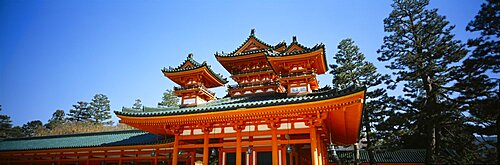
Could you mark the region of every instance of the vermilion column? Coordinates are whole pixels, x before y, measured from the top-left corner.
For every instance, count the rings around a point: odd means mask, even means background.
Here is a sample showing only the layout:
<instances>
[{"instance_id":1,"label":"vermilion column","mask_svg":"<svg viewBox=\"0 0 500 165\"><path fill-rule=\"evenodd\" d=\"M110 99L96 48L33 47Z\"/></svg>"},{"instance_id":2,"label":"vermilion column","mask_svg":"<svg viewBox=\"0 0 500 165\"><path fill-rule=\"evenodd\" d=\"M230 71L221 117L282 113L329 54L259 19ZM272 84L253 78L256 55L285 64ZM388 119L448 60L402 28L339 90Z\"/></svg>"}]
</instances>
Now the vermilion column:
<instances>
[{"instance_id":1,"label":"vermilion column","mask_svg":"<svg viewBox=\"0 0 500 165\"><path fill-rule=\"evenodd\" d=\"M178 149L179 145L179 134L177 133L175 133L174 138L175 138L174 142L174 146L172 155L173 155L172 161L172 165L177 165L178 157L179 147Z\"/></svg>"},{"instance_id":2,"label":"vermilion column","mask_svg":"<svg viewBox=\"0 0 500 165\"><path fill-rule=\"evenodd\" d=\"M318 161L317 144L317 136L316 138L317 132L315 126L312 124L309 125L310 129L310 136L311 154L311 163L314 165L318 165Z\"/></svg>"},{"instance_id":3,"label":"vermilion column","mask_svg":"<svg viewBox=\"0 0 500 165\"><path fill-rule=\"evenodd\" d=\"M272 132L272 160L273 158L272 163L274 165L278 165L279 163L278 151L277 136L276 132L277 128L275 127L273 127L271 128Z\"/></svg>"},{"instance_id":4,"label":"vermilion column","mask_svg":"<svg viewBox=\"0 0 500 165\"><path fill-rule=\"evenodd\" d=\"M318 155L318 163L319 165L323 165L323 162L324 158L323 160L322 147L321 136L319 132L317 132L317 141L318 145L317 146L317 150L316 148Z\"/></svg>"},{"instance_id":5,"label":"vermilion column","mask_svg":"<svg viewBox=\"0 0 500 165\"><path fill-rule=\"evenodd\" d=\"M242 161L241 152L242 152L241 147L241 129L237 129L236 132L237 130L236 137L236 165L241 165L241 159Z\"/></svg>"},{"instance_id":6,"label":"vermilion column","mask_svg":"<svg viewBox=\"0 0 500 165\"><path fill-rule=\"evenodd\" d=\"M203 156L203 163L204 165L208 165L209 157L209 134L211 131L211 129L209 128L203 128L204 137L204 141Z\"/></svg>"}]
</instances>

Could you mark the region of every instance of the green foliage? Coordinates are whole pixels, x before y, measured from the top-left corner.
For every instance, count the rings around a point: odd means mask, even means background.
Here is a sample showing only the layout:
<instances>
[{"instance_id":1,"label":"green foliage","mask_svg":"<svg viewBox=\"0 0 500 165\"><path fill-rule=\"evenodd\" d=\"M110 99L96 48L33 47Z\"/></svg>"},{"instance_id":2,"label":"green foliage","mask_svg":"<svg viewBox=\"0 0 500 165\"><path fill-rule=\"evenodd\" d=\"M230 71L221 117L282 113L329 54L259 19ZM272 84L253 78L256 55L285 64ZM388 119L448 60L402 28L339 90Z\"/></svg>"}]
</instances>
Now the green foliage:
<instances>
[{"instance_id":1,"label":"green foliage","mask_svg":"<svg viewBox=\"0 0 500 165\"><path fill-rule=\"evenodd\" d=\"M476 38L468 40L468 46L473 49L472 53L467 59L463 61L463 66L457 74L456 79L457 83L453 87L459 94L457 101L464 104L460 108L466 111L470 114L469 127L474 133L481 137L477 152L483 153L477 162L485 163L498 162L500 155L498 152L500 148L500 143L493 141L488 141L482 140L484 135L500 135L500 129L500 99L499 82L498 78L490 77L488 73L498 73L500 64L500 42L498 38L500 35L500 1L487 0L487 3L481 5L481 9L472 21L468 25L466 30L473 32L480 32L480 36Z\"/></svg>"},{"instance_id":2,"label":"green foliage","mask_svg":"<svg viewBox=\"0 0 500 165\"><path fill-rule=\"evenodd\" d=\"M7 138L16 138L25 137L25 133L24 135L23 130L20 126L15 126L13 127L7 131Z\"/></svg>"},{"instance_id":3,"label":"green foliage","mask_svg":"<svg viewBox=\"0 0 500 165\"><path fill-rule=\"evenodd\" d=\"M464 63L464 65L479 72L484 72L488 69L494 73L500 72L500 40L498 39L500 36L500 1L496 0L487 0L487 3L481 4L481 9L474 19L470 22L466 28L467 31L476 32L480 32L480 36L478 38L470 39L468 41L468 46L475 48L472 53L472 54Z\"/></svg>"},{"instance_id":4,"label":"green foliage","mask_svg":"<svg viewBox=\"0 0 500 165\"><path fill-rule=\"evenodd\" d=\"M30 137L34 136L37 130L42 129L43 129L43 123L39 120L35 120L27 123L22 126L22 130L25 136Z\"/></svg>"},{"instance_id":5,"label":"green foliage","mask_svg":"<svg viewBox=\"0 0 500 165\"><path fill-rule=\"evenodd\" d=\"M359 48L352 39L348 38L341 41L338 46L338 52L334 55L335 64L330 65L331 69L330 74L333 74L333 78L332 82L334 89L341 90L354 85L365 85L368 89L367 94L367 101L365 104L363 119L363 125L367 134L367 147L371 164L375 164L374 154L373 151L374 147L372 141L373 141L372 137L371 124L379 123L384 116L379 113L384 110L380 108L379 104L383 104L377 100L386 95L385 89L379 88L375 89L375 87L381 84L385 81L389 80L390 76L377 73L376 68L373 64L365 60L364 54L359 51Z\"/></svg>"},{"instance_id":6,"label":"green foliage","mask_svg":"<svg viewBox=\"0 0 500 165\"><path fill-rule=\"evenodd\" d=\"M167 89L163 94L162 101L157 104L160 106L178 106L179 98L175 95L173 90Z\"/></svg>"},{"instance_id":7,"label":"green foliage","mask_svg":"<svg viewBox=\"0 0 500 165\"><path fill-rule=\"evenodd\" d=\"M52 129L56 126L60 124L58 123L63 123L67 120L65 118L65 114L64 110L56 110L53 114L51 119L49 119L47 124L44 126L48 129Z\"/></svg>"},{"instance_id":8,"label":"green foliage","mask_svg":"<svg viewBox=\"0 0 500 165\"><path fill-rule=\"evenodd\" d=\"M9 137L9 132L12 127L12 122L10 118L10 116L6 115L0 115L0 139L4 138ZM2 105L0 105L0 112L2 109Z\"/></svg>"},{"instance_id":9,"label":"green foliage","mask_svg":"<svg viewBox=\"0 0 500 165\"><path fill-rule=\"evenodd\" d=\"M88 102L80 101L76 103L78 104L73 105L73 109L71 109L67 119L71 121L77 121L75 122L85 121L85 122L90 120L91 118L91 109Z\"/></svg>"},{"instance_id":10,"label":"green foliage","mask_svg":"<svg viewBox=\"0 0 500 165\"><path fill-rule=\"evenodd\" d=\"M107 96L103 94L96 94L93 98L90 104L90 111L92 119L97 123L108 123L111 121L106 121L110 119L111 119L110 110L110 102Z\"/></svg>"},{"instance_id":11,"label":"green foliage","mask_svg":"<svg viewBox=\"0 0 500 165\"><path fill-rule=\"evenodd\" d=\"M445 18L437 13L437 9L427 9L428 0L395 0L392 6L393 10L384 21L384 29L388 34L384 39L384 43L378 51L382 55L377 59L390 63L386 67L392 70L396 77L395 82L403 84L404 97L391 98L389 108L393 109L394 114L389 117L386 121L388 131L400 132L405 134L395 138L402 141L401 145L410 144L404 147L421 147L412 141L422 141L423 136L426 140L425 145L427 149L426 164L433 164L437 162L462 163L468 163L467 150L463 147L472 145L473 137L471 133L463 129L466 121L462 112L457 109L459 107L453 98L448 97L453 93L448 86L452 81L460 67L455 65L468 53L464 46L459 40L453 39L454 35L450 32L454 29ZM462 145L456 145L455 142L462 142Z\"/></svg>"}]
</instances>

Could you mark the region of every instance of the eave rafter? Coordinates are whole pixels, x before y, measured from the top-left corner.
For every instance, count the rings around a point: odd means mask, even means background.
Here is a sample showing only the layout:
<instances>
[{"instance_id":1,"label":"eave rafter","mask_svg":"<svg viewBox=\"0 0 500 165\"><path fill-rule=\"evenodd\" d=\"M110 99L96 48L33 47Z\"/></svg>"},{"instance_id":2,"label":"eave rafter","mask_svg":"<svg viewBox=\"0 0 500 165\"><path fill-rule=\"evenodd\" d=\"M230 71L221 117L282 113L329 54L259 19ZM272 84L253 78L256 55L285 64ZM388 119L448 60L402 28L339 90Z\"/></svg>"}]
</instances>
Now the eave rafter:
<instances>
[{"instance_id":1,"label":"eave rafter","mask_svg":"<svg viewBox=\"0 0 500 165\"><path fill-rule=\"evenodd\" d=\"M287 105L283 105L272 107L248 108L243 108L235 110L216 112L192 114L173 116L142 117L134 117L118 115L121 118L120 122L133 125L147 123L154 123L172 125L184 125L195 124L201 122L223 123L229 121L242 119L251 120L258 120L267 117L274 117L278 116L287 117L295 117L306 114L315 114L318 112L322 112L338 110L343 106L360 103L362 104L363 98L364 92L358 93L339 98L313 102Z\"/></svg>"}]
</instances>

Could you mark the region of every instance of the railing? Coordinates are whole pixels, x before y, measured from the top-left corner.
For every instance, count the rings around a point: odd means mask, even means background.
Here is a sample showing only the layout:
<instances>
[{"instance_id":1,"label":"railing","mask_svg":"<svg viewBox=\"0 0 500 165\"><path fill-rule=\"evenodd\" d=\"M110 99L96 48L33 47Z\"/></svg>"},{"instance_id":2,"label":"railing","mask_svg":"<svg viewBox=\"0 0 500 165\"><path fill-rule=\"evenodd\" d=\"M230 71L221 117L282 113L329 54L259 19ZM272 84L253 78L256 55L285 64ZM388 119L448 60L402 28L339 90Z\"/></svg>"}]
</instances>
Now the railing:
<instances>
[{"instance_id":1,"label":"railing","mask_svg":"<svg viewBox=\"0 0 500 165\"><path fill-rule=\"evenodd\" d=\"M293 77L304 76L315 75L315 72L311 71L307 71L303 72L299 72L291 73L280 74L278 75L282 78L288 78Z\"/></svg>"},{"instance_id":2,"label":"railing","mask_svg":"<svg viewBox=\"0 0 500 165\"><path fill-rule=\"evenodd\" d=\"M234 72L230 74L234 75L238 75L251 73L260 72L270 71L273 69L269 68L261 68L257 69L252 69L244 71Z\"/></svg>"},{"instance_id":3,"label":"railing","mask_svg":"<svg viewBox=\"0 0 500 165\"><path fill-rule=\"evenodd\" d=\"M195 84L197 85L193 85L184 87L174 87L174 91L179 91L184 90L195 89L197 88L201 90L205 91L213 96L215 96L215 93L211 91L203 85L199 84Z\"/></svg>"},{"instance_id":4,"label":"railing","mask_svg":"<svg viewBox=\"0 0 500 165\"><path fill-rule=\"evenodd\" d=\"M269 86L275 86L279 85L279 82L269 81L266 82L252 83L243 84L229 85L228 84L228 89L238 89L248 87L252 87Z\"/></svg>"}]
</instances>

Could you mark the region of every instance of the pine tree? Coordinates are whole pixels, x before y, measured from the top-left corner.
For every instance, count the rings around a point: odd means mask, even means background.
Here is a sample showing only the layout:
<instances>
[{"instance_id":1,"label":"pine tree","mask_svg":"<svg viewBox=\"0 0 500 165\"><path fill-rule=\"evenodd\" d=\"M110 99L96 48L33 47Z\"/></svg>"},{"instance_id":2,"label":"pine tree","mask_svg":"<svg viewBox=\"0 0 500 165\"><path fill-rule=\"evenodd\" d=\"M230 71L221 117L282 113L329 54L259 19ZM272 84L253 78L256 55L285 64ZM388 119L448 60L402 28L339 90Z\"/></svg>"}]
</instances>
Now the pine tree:
<instances>
[{"instance_id":1,"label":"pine tree","mask_svg":"<svg viewBox=\"0 0 500 165\"><path fill-rule=\"evenodd\" d=\"M51 119L49 119L47 124L45 126L46 128L51 129L52 129L65 122L65 114L64 110L56 110L53 114Z\"/></svg>"},{"instance_id":2,"label":"pine tree","mask_svg":"<svg viewBox=\"0 0 500 165\"><path fill-rule=\"evenodd\" d=\"M30 137L34 136L37 130L43 128L43 123L39 120L35 120L27 123L22 126L22 129L25 136Z\"/></svg>"},{"instance_id":3,"label":"pine tree","mask_svg":"<svg viewBox=\"0 0 500 165\"><path fill-rule=\"evenodd\" d=\"M500 1L496 0L487 0L487 3L482 4L481 9L474 19L470 22L466 28L467 31L474 32L480 32L480 36L478 38L470 39L468 41L468 46L475 48L472 53L470 57L464 62L465 66L469 67L472 69L476 69L477 72L485 72L488 70L494 73L500 72L500 40L498 39L500 36Z\"/></svg>"},{"instance_id":4,"label":"pine tree","mask_svg":"<svg viewBox=\"0 0 500 165\"><path fill-rule=\"evenodd\" d=\"M158 103L158 106L177 106L179 101L179 98L175 95L173 90L167 89L163 94L162 101Z\"/></svg>"},{"instance_id":5,"label":"pine tree","mask_svg":"<svg viewBox=\"0 0 500 165\"><path fill-rule=\"evenodd\" d=\"M105 123L105 121L111 119L110 110L110 102L107 96L103 94L96 94L93 98L91 104L90 102L91 114L93 120L94 118L94 122L99 123Z\"/></svg>"},{"instance_id":6,"label":"pine tree","mask_svg":"<svg viewBox=\"0 0 500 165\"><path fill-rule=\"evenodd\" d=\"M71 109L69 114L68 115L68 120L72 121L81 122L86 122L90 120L91 118L91 109L88 102L80 101L76 103L78 104L73 105L73 109Z\"/></svg>"},{"instance_id":7,"label":"pine tree","mask_svg":"<svg viewBox=\"0 0 500 165\"><path fill-rule=\"evenodd\" d=\"M499 82L498 78L490 77L489 74L494 74L500 72L500 42L498 38L500 35L500 1L487 0L487 2L481 5L481 9L472 21L467 25L466 30L472 32L480 32L480 36L476 38L468 40L468 46L473 49L472 53L467 59L463 61L463 66L457 74L456 79L457 83L454 85L454 89L460 93L457 101L465 104L461 107L471 115L471 127L474 128L474 133L480 136L486 135L490 136L495 135L500 135L500 99ZM500 143L498 141L485 141L480 137L479 150L475 152L482 152L480 157L485 159L477 162L487 163L496 162L500 161ZM491 146L496 146L496 150L491 149ZM496 156L492 156L496 153Z\"/></svg>"},{"instance_id":8,"label":"pine tree","mask_svg":"<svg viewBox=\"0 0 500 165\"><path fill-rule=\"evenodd\" d=\"M6 115L0 115L0 139L7 138L9 135L9 133L8 133L12 127L12 122L10 118L10 116ZM0 112L2 109L2 105L0 105Z\"/></svg>"},{"instance_id":9,"label":"pine tree","mask_svg":"<svg viewBox=\"0 0 500 165\"><path fill-rule=\"evenodd\" d=\"M426 137L426 164L433 164L437 163L436 159L447 156L449 150L454 150L461 146L443 146L443 140L450 142L449 138L454 137L457 132L448 132L447 129L454 129L459 128L455 125L463 125L463 115L457 110L457 106L453 104L453 99L449 98L450 90L446 85L452 81L453 74L459 67L454 65L466 55L467 51L464 46L460 41L453 39L454 35L450 33L455 26L450 26L448 21L442 16L437 13L437 9L425 9L430 2L427 0L395 0L392 6L393 10L390 14L384 21L384 30L389 33L384 39L384 43L378 51L381 55L378 59L381 61L386 61L391 63L385 67L393 70L393 73L397 76L395 81L404 84L403 89L405 96L402 101L409 104L401 104L395 107L397 111L406 110L415 114L412 118L411 125L415 126L416 135L421 134Z\"/></svg>"},{"instance_id":10,"label":"pine tree","mask_svg":"<svg viewBox=\"0 0 500 165\"><path fill-rule=\"evenodd\" d=\"M329 66L333 69L330 72L333 76L332 84L335 89L340 90L347 88L350 86L362 84L368 88L367 99L365 106L363 118L363 125L365 129L367 141L367 149L368 151L370 164L375 164L373 141L372 136L371 125L375 120L374 112L379 110L377 106L374 106L377 100L385 94L385 89L379 88L375 89L375 87L381 84L385 81L389 79L389 75L382 75L376 72L376 67L371 63L366 61L364 54L359 51L359 48L352 39L348 38L341 41L338 46L338 52L335 54L334 59L336 64L332 64Z\"/></svg>"}]
</instances>

